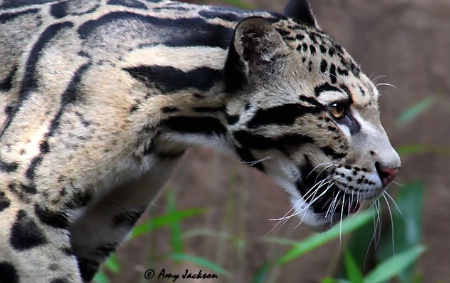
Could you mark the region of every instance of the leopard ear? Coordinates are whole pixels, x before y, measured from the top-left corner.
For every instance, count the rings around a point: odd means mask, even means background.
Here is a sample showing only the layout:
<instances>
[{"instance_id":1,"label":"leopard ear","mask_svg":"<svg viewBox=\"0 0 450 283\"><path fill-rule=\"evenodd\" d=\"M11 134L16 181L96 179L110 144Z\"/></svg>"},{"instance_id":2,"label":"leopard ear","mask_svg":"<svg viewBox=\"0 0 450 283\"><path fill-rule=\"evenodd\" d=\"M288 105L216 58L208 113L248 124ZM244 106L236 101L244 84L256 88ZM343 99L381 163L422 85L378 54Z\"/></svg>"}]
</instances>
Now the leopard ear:
<instances>
[{"instance_id":1,"label":"leopard ear","mask_svg":"<svg viewBox=\"0 0 450 283\"><path fill-rule=\"evenodd\" d=\"M251 17L243 20L237 25L234 34L228 53L228 56L225 64L224 71L226 90L230 92L236 91L244 85L263 81L270 75L276 73L278 67L281 59L286 57L290 50L278 31L266 19L258 17Z\"/></svg>"},{"instance_id":2,"label":"leopard ear","mask_svg":"<svg viewBox=\"0 0 450 283\"><path fill-rule=\"evenodd\" d=\"M308 0L289 0L289 1L283 11L283 14L288 17L292 18L295 20L317 28L319 28L315 17L312 11L311 6Z\"/></svg>"}]
</instances>

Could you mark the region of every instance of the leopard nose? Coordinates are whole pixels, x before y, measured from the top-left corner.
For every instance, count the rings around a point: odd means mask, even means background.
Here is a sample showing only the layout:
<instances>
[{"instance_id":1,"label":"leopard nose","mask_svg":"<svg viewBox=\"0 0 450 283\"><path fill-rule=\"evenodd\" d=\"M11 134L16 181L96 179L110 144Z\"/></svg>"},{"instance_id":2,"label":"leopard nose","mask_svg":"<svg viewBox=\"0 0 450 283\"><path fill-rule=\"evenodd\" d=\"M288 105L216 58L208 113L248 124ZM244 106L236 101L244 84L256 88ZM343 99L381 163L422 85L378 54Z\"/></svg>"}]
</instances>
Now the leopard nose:
<instances>
[{"instance_id":1,"label":"leopard nose","mask_svg":"<svg viewBox=\"0 0 450 283\"><path fill-rule=\"evenodd\" d=\"M392 168L384 167L378 162L376 162L375 165L377 172L382 182L383 186L385 186L392 182L395 178L398 173L400 168L399 167L395 168Z\"/></svg>"}]
</instances>

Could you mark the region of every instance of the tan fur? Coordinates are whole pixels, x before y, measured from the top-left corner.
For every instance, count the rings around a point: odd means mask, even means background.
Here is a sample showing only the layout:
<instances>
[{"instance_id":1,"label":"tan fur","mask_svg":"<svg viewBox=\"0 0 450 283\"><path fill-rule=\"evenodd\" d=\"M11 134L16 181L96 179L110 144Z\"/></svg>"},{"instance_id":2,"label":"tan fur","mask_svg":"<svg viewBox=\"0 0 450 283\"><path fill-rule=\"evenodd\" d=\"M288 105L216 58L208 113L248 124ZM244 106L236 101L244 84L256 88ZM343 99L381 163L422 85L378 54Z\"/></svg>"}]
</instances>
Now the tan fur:
<instances>
[{"instance_id":1,"label":"tan fur","mask_svg":"<svg viewBox=\"0 0 450 283\"><path fill-rule=\"evenodd\" d=\"M158 192L188 146L195 144L214 146L228 151L271 176L289 194L295 213L312 229L325 230L347 215L361 201L374 199L384 192L387 179L379 173L385 169L399 170L400 162L379 121L378 94L374 86L353 61L349 54L313 23L309 25L273 13L230 10L165 1L154 3L135 0L133 7L109 5L104 1L74 0L12 7L0 4L0 197L0 282L4 277L13 282L79 282L90 280L99 264L125 238L135 222ZM332 117L330 107L343 101L347 103L345 120ZM342 198L334 206L313 198L323 193L333 199ZM311 184L308 173L312 173L318 184Z\"/></svg>"}]
</instances>

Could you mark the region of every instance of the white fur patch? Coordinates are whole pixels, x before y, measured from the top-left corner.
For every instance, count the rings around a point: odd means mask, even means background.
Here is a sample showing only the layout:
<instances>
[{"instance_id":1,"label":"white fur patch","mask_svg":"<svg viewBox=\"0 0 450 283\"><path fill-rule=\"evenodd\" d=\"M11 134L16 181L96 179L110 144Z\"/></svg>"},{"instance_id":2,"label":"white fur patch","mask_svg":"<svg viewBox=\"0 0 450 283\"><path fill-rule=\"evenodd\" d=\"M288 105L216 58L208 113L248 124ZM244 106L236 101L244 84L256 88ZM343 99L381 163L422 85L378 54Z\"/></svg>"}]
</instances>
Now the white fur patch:
<instances>
[{"instance_id":1,"label":"white fur patch","mask_svg":"<svg viewBox=\"0 0 450 283\"><path fill-rule=\"evenodd\" d=\"M191 47L169 47L162 45L158 45L153 47L147 47L133 51L124 58L124 67L129 67L143 65L148 65L167 66L176 68L182 70L184 73L200 67L206 67L219 70L223 68L227 51L218 47L203 47L199 46Z\"/></svg>"}]
</instances>

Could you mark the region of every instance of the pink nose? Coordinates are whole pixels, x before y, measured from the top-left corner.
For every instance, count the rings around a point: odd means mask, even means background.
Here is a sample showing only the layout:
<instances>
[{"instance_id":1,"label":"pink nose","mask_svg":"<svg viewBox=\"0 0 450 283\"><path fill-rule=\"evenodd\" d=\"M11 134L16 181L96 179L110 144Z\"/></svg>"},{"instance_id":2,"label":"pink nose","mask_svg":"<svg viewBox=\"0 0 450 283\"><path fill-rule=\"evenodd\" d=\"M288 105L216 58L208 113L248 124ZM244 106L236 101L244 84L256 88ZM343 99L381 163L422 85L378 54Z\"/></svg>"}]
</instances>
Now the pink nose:
<instances>
[{"instance_id":1,"label":"pink nose","mask_svg":"<svg viewBox=\"0 0 450 283\"><path fill-rule=\"evenodd\" d=\"M383 186L385 186L392 182L395 178L398 173L400 168L384 168L377 163L376 166L376 168L382 182Z\"/></svg>"}]
</instances>

